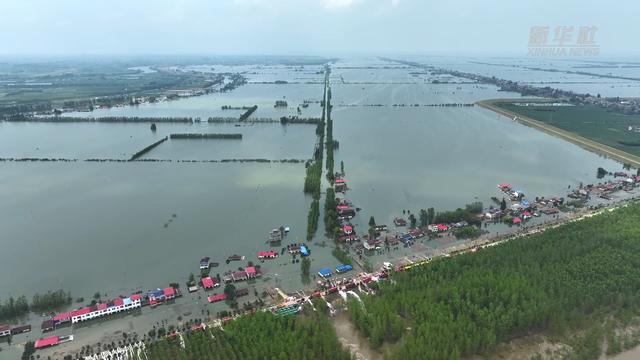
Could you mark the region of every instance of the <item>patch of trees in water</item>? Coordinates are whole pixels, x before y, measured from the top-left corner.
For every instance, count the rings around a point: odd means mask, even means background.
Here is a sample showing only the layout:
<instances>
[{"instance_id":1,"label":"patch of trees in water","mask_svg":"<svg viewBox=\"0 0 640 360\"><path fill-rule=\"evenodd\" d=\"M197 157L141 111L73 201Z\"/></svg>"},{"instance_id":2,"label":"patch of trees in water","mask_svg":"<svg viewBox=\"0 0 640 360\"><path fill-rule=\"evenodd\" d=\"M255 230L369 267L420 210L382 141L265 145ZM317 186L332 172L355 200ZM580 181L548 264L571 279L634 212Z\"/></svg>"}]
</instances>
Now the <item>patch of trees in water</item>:
<instances>
[{"instance_id":1,"label":"patch of trees in water","mask_svg":"<svg viewBox=\"0 0 640 360\"><path fill-rule=\"evenodd\" d=\"M253 105L255 106L252 106L248 109L242 114L240 116L238 120L241 122L246 120L247 119L257 110L258 106L257 105Z\"/></svg>"},{"instance_id":2,"label":"patch of trees in water","mask_svg":"<svg viewBox=\"0 0 640 360\"><path fill-rule=\"evenodd\" d=\"M27 298L23 295L16 298L11 297L0 303L0 320L13 319L25 315L30 311L39 312L45 312L60 308L71 304L72 300L70 293L60 289L55 291L49 291L44 294L35 293L30 304L28 303Z\"/></svg>"},{"instance_id":3,"label":"patch of trees in water","mask_svg":"<svg viewBox=\"0 0 640 360\"><path fill-rule=\"evenodd\" d=\"M29 157L23 158L15 158L9 157L11 158L0 158L0 161L5 162L75 162L79 160L77 159L63 158L33 158Z\"/></svg>"},{"instance_id":4,"label":"patch of trees in water","mask_svg":"<svg viewBox=\"0 0 640 360\"><path fill-rule=\"evenodd\" d=\"M265 117L261 118L252 118L249 120L241 121L244 123L281 123L282 125L295 124L318 124L323 120L319 118L303 118L296 116L284 116L278 119L276 118L269 118ZM229 117L209 117L206 122L213 123L235 123L240 122L239 118Z\"/></svg>"},{"instance_id":5,"label":"patch of trees in water","mask_svg":"<svg viewBox=\"0 0 640 360\"><path fill-rule=\"evenodd\" d=\"M570 344L577 358L598 358L603 340L603 324L607 318L623 327L640 314L640 247L640 204L635 203L611 212L607 211L592 217L499 245L446 259L436 260L427 265L393 275L393 282L382 283L376 296L363 296L364 306L354 301L348 303L351 316L358 329L378 348L385 342L402 341L391 347L390 359L437 359L470 357L477 353L489 356L499 343L543 331Z\"/></svg>"},{"instance_id":6,"label":"patch of trees in water","mask_svg":"<svg viewBox=\"0 0 640 360\"><path fill-rule=\"evenodd\" d=\"M139 158L153 149L168 139L166 136L165 137L161 139L146 147L132 155L132 156L129 161L135 160Z\"/></svg>"},{"instance_id":7,"label":"patch of trees in water","mask_svg":"<svg viewBox=\"0 0 640 360\"><path fill-rule=\"evenodd\" d=\"M316 124L316 125L322 122L322 119L318 118L301 118L297 116L284 116L279 119L281 124L285 125L290 124Z\"/></svg>"},{"instance_id":8,"label":"patch of trees in water","mask_svg":"<svg viewBox=\"0 0 640 360\"><path fill-rule=\"evenodd\" d=\"M133 160L127 159L103 158L90 158L82 160L78 159L62 158L0 158L0 162L75 162L79 161L92 162L142 162L173 162L208 163L249 162L272 163L304 163L312 161L308 159L274 159L252 158L222 159L209 159L201 160L179 159L175 160L171 159L137 159Z\"/></svg>"},{"instance_id":9,"label":"patch of trees in water","mask_svg":"<svg viewBox=\"0 0 640 360\"><path fill-rule=\"evenodd\" d=\"M170 139L231 139L240 140L244 137L239 133L177 133L175 134L170 134Z\"/></svg>"},{"instance_id":10,"label":"patch of trees in water","mask_svg":"<svg viewBox=\"0 0 640 360\"><path fill-rule=\"evenodd\" d=\"M37 122L60 123L75 123L88 122L111 123L189 123L200 122L200 118L184 117L128 117L124 116L112 117L82 117L60 116L36 116L15 115L5 117L5 121L14 122Z\"/></svg>"},{"instance_id":11,"label":"patch of trees in water","mask_svg":"<svg viewBox=\"0 0 640 360\"><path fill-rule=\"evenodd\" d=\"M252 107L250 106L236 106L226 105L222 105L221 108L221 110L248 110Z\"/></svg>"}]
</instances>

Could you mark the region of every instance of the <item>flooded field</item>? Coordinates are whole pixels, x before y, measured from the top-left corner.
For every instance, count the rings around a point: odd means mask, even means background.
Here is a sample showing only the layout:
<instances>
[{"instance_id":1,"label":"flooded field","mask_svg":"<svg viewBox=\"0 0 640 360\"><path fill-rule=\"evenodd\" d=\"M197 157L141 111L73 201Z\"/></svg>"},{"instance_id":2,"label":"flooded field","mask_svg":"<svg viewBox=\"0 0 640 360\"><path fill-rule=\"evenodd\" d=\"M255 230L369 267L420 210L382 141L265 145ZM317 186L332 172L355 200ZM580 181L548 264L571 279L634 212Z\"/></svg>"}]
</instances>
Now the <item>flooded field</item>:
<instances>
[{"instance_id":1,"label":"flooded field","mask_svg":"<svg viewBox=\"0 0 640 360\"><path fill-rule=\"evenodd\" d=\"M198 260L205 255L221 265L212 274L233 270L247 262L224 264L225 258L236 253L262 266L264 276L248 286L252 294L276 286L290 292L309 286L301 281L300 267L288 254L260 264L255 253L271 249L265 241L270 230L281 225L292 228L282 246L306 240L307 212L312 198L303 194L305 163L197 163L157 162L94 163L80 161L72 163L0 162L0 245L12 248L0 253L0 298L63 288L76 297L90 298L97 290L111 297L166 286L171 282L185 283L190 273L198 274ZM482 99L516 97L520 95L501 92L495 87L432 74L377 59L334 62L331 76L334 135L340 146L335 154L337 171L342 160L351 189L346 196L362 210L354 220L356 231L363 232L370 216L387 225L405 209L413 211L433 206L438 211L450 210L478 200L489 206L491 197L501 196L495 185L509 181L530 197L564 195L569 187L596 182L596 169L601 166L611 171L622 169L622 165L476 106L443 107L426 105L468 104ZM322 67L291 68L246 66L242 69L249 82L231 92L130 107L120 107L70 114L76 116L200 117L241 115L241 110L221 110L222 105L259 107L246 124L159 124L155 133L145 124L65 123L0 123L0 157L112 158L127 159L135 152L170 133L242 133L242 140L169 140L145 155L143 159L196 160L247 159L310 159L316 139L314 125L252 124L251 118L290 116L321 117ZM173 305L152 310L111 325L113 331L129 328L142 329L161 320L228 309L225 304L206 305L201 291ZM320 226L311 246L312 272L338 265ZM438 60L434 65L485 74L490 66ZM437 240L399 251L403 254L451 245ZM552 80L568 83L576 77L544 72ZM93 324L72 331L91 337ZM614 80L596 86L604 91L618 81ZM287 100L287 107L274 107L275 100ZM279 80L291 82L287 84L263 84ZM374 264L383 260L384 256L374 256ZM189 70L206 71L206 65ZM521 80L536 78L525 73ZM307 100L310 106L297 108Z\"/></svg>"},{"instance_id":2,"label":"flooded field","mask_svg":"<svg viewBox=\"0 0 640 360\"><path fill-rule=\"evenodd\" d=\"M160 117L200 117L204 122L210 117L239 117L243 110L222 110L222 106L240 107L258 105L258 110L251 116L255 118L274 118L278 119L282 116L321 117L321 108L319 103L322 99L322 84L246 84L230 92L222 93L216 93L200 96L190 97L183 99L135 106L115 107L107 109L98 109L91 112L82 112L66 114L72 116L90 116L94 117L115 116ZM274 107L277 100L283 100L287 102L287 107ZM302 106L305 100L313 102L306 108Z\"/></svg>"}]
</instances>

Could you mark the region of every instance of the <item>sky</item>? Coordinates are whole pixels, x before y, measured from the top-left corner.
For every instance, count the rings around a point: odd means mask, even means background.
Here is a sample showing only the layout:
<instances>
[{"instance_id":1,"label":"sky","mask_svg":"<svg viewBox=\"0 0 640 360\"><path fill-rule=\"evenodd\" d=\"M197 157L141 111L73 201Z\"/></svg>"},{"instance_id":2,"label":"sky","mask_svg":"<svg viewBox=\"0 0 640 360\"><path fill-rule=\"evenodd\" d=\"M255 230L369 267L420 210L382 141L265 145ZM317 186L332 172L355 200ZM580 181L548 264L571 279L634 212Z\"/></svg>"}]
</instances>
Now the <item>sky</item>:
<instances>
[{"instance_id":1,"label":"sky","mask_svg":"<svg viewBox=\"0 0 640 360\"><path fill-rule=\"evenodd\" d=\"M298 55L342 56L351 54L518 55L527 55L532 27L548 28L551 41L558 26L573 26L572 39L576 39L580 26L596 27L593 40L598 45L601 56L632 56L640 54L638 43L640 32L640 2L625 0L609 3L579 0L439 0L115 0L0 0L0 55Z\"/></svg>"}]
</instances>

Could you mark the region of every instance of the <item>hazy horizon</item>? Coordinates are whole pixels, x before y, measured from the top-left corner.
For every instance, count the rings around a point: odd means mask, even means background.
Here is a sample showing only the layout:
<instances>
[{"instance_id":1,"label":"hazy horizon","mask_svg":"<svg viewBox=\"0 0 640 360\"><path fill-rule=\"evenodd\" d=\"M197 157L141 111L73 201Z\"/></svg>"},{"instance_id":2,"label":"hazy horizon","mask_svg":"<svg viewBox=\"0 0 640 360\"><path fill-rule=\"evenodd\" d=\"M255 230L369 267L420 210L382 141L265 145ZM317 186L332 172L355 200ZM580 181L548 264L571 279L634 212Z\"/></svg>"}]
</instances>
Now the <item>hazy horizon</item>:
<instances>
[{"instance_id":1,"label":"hazy horizon","mask_svg":"<svg viewBox=\"0 0 640 360\"><path fill-rule=\"evenodd\" d=\"M596 27L595 43L600 47L600 58L635 56L640 51L632 45L638 32L633 14L639 12L640 4L629 1L618 2L615 6L605 6L570 0L561 4L545 5L531 0L515 2L493 0L481 2L469 0L448 1L390 0L219 0L140 1L131 3L122 0L87 2L72 0L53 2L41 0L8 1L2 5L3 21L0 25L1 56L205 56L246 55L256 56L287 55L306 55L333 56L387 54L420 55L526 56L532 27L549 27L551 40L556 26L574 26L571 37L576 38L580 27Z\"/></svg>"}]
</instances>

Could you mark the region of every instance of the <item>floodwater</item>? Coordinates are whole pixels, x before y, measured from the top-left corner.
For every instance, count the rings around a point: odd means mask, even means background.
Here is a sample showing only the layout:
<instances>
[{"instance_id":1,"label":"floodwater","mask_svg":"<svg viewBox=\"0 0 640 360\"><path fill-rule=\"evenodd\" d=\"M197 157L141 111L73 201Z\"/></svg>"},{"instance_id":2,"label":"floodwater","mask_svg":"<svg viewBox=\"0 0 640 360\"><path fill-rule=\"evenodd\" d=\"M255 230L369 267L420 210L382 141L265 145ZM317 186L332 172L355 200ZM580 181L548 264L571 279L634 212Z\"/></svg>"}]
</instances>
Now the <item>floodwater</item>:
<instances>
[{"instance_id":1,"label":"floodwater","mask_svg":"<svg viewBox=\"0 0 640 360\"><path fill-rule=\"evenodd\" d=\"M278 119L283 116L320 117L321 108L319 103L322 99L322 84L308 84L248 84L241 86L230 92L222 93L215 93L176 100L135 106L114 107L106 109L97 109L91 112L79 112L64 114L69 116L92 117L126 116L149 117L200 117L204 122L210 117L237 117L245 111L241 110L222 110L222 106L240 107L258 105L258 109L253 113L252 118L274 118ZM274 107L276 100L286 100L288 107ZM302 106L305 100L313 102L307 107Z\"/></svg>"},{"instance_id":2,"label":"floodwater","mask_svg":"<svg viewBox=\"0 0 640 360\"><path fill-rule=\"evenodd\" d=\"M302 192L305 169L303 163L113 162L95 163L79 162L0 162L0 247L0 299L63 288L76 297L90 298L98 290L108 298L167 285L171 282L185 283L189 273L199 273L198 260L205 255L222 265L211 270L215 275L247 264L223 262L231 254L240 254L257 263L256 252L271 249L265 241L270 230L281 225L292 227L284 245L305 240L308 209L311 199ZM357 232L363 230L370 216L387 225L405 209L416 211L433 206L437 211L453 209L478 200L489 206L491 196L501 196L495 185L509 181L531 197L565 195L567 187L596 181L597 166L616 171L622 165L478 107L429 107L424 105L474 102L481 99L519 96L498 91L495 87L437 75L373 59L344 61L334 64L331 79L335 139L339 141L335 166L338 171L342 160L351 189L346 196L363 209L354 220ZM310 159L316 139L313 125L247 124L159 124L155 134L144 124L65 123L0 123L0 157L125 158L167 134L180 132L243 133L243 140L169 140L145 155L145 159L200 160L243 159ZM132 107L121 107L71 115L86 116L238 116L240 111L221 111L221 105L260 106L253 117L277 117L297 114L297 106L305 100L322 100L322 85L304 83L283 85L250 83L226 94L216 94ZM122 328L143 329L161 319L174 319L180 314L224 311L225 304L208 305L198 298L202 292L174 305L148 311L122 322ZM259 292L272 285L291 292L303 287L299 265L288 255L262 263L264 277L249 286ZM307 72L267 68L269 74L260 74L261 68L246 70L253 81L278 79L303 82L320 80L315 68ZM312 271L338 265L320 230L311 245ZM300 111L303 117L320 117L321 105L314 103ZM289 103L288 109L273 108L274 101L285 98ZM83 328L74 331L89 337L90 331ZM445 80L447 84L433 84L434 79ZM39 337L39 329L27 336Z\"/></svg>"}]
</instances>

